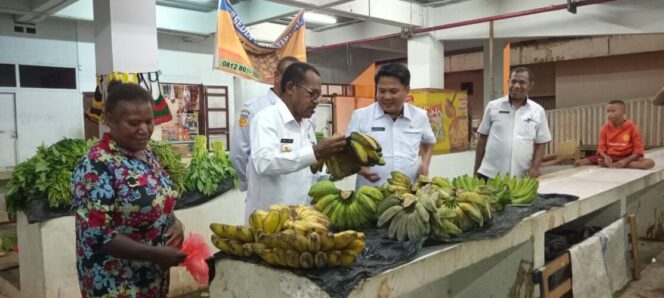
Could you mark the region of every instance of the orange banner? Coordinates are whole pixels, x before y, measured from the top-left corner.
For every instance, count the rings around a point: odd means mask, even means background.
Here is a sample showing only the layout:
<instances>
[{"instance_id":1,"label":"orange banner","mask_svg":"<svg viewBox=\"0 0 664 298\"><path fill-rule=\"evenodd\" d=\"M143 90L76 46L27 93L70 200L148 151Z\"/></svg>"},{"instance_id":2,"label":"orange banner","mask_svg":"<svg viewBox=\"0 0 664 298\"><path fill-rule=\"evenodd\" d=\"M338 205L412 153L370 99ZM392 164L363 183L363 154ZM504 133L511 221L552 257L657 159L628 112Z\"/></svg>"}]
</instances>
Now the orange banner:
<instances>
[{"instance_id":1,"label":"orange banner","mask_svg":"<svg viewBox=\"0 0 664 298\"><path fill-rule=\"evenodd\" d=\"M305 30L303 15L303 11L299 12L276 41L269 45L260 45L252 38L246 26L242 23L237 14L227 0L220 0L218 12L217 37L215 51L214 68L223 71L245 78L272 84L278 60L286 56L292 56L304 62L306 61Z\"/></svg>"}]
</instances>

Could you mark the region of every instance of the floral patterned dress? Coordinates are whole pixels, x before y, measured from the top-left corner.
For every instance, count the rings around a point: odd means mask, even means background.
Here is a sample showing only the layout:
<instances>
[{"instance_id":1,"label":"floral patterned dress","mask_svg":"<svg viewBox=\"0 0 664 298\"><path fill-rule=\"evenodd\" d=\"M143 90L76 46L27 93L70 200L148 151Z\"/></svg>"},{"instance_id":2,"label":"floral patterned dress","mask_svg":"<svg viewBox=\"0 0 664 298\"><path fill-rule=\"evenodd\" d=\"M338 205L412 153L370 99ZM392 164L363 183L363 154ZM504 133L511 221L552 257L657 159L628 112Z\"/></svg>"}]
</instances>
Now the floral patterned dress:
<instances>
[{"instance_id":1,"label":"floral patterned dress","mask_svg":"<svg viewBox=\"0 0 664 298\"><path fill-rule=\"evenodd\" d=\"M155 264L149 262L117 258L103 252L103 246L119 234L125 235L138 242L153 246L165 246L166 240L164 236L172 221L172 214L177 194L168 175L160 165L152 150L146 149L147 162L134 157L117 145L107 133L80 161L73 173L72 182L77 240L76 244L77 266L82 297L165 297L168 289L169 271L160 270Z\"/></svg>"}]
</instances>

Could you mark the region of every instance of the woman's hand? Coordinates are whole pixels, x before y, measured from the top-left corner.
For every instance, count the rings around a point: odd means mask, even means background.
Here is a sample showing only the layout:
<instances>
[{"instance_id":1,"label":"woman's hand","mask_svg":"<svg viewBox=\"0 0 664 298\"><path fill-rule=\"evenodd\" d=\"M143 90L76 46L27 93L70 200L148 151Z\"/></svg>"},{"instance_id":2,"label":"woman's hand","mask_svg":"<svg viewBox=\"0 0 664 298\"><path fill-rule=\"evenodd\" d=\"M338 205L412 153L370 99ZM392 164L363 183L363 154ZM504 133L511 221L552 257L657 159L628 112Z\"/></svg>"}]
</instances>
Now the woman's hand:
<instances>
[{"instance_id":1,"label":"woman's hand","mask_svg":"<svg viewBox=\"0 0 664 298\"><path fill-rule=\"evenodd\" d=\"M179 250L175 248L168 246L164 246L162 247L154 247L151 261L157 265L160 268L164 270L168 269L171 267L176 266L183 262L186 259L187 255Z\"/></svg>"},{"instance_id":2,"label":"woman's hand","mask_svg":"<svg viewBox=\"0 0 664 298\"><path fill-rule=\"evenodd\" d=\"M184 237L184 232L182 223L176 218L174 218L174 222L167 230L165 235L166 241L166 245L172 247L179 249L181 248L183 243Z\"/></svg>"}]
</instances>

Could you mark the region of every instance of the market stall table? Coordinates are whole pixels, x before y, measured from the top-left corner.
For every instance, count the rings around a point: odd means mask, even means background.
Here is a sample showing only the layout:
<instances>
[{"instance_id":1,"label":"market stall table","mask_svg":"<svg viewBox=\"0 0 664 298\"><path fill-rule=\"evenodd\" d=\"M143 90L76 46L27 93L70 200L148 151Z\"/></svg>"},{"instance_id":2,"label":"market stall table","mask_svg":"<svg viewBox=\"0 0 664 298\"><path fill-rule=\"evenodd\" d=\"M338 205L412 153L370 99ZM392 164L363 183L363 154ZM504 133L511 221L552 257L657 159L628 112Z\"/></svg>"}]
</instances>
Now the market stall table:
<instances>
[{"instance_id":1,"label":"market stall table","mask_svg":"<svg viewBox=\"0 0 664 298\"><path fill-rule=\"evenodd\" d=\"M540 185L540 193L569 193L581 198L562 207L536 213L520 222L510 233L501 238L448 245L425 247L417 258L403 265L363 280L354 288L349 297L476 297L483 297L489 294L499 297L529 297L535 290L530 273L532 269L544 265L544 232L576 220L586 221L604 225L619 219L629 211L636 214L639 221L639 234L645 234L645 226L652 218L652 208L635 210L635 205L657 205L661 208L664 203L653 194L661 194L664 190L664 148L646 153L656 161L656 167L650 170L608 169L593 167L570 169L542 177ZM215 266L216 274L210 286L211 297L326 297L331 296L313 282L287 270L222 258Z\"/></svg>"}]
</instances>

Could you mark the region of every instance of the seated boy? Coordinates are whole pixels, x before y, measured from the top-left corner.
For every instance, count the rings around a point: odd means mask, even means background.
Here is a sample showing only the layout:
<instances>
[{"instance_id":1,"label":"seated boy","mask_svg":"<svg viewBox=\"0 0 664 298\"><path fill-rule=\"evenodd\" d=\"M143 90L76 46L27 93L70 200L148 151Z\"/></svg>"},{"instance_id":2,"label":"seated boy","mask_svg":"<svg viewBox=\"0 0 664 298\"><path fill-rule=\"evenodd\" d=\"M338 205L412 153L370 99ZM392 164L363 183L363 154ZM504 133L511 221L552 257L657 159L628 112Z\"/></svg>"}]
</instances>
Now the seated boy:
<instances>
[{"instance_id":1,"label":"seated boy","mask_svg":"<svg viewBox=\"0 0 664 298\"><path fill-rule=\"evenodd\" d=\"M607 106L607 116L609 123L605 124L600 130L599 145L596 156L593 156L577 161L574 166L579 166L597 164L603 167L620 168L649 169L655 166L654 160L643 157L644 151L643 141L639 130L634 122L625 119L626 107L625 103L620 100L613 100Z\"/></svg>"}]
</instances>

